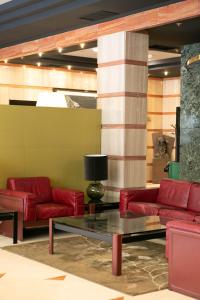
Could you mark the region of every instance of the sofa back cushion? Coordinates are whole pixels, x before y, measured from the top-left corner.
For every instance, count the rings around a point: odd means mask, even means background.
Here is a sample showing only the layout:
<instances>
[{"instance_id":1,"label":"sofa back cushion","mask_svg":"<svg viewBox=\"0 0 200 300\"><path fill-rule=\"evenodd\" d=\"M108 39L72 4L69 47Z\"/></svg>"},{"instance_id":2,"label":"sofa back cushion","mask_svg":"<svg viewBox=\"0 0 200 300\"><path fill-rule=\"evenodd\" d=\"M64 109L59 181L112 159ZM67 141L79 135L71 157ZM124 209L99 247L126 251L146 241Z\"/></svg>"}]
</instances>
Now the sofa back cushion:
<instances>
[{"instance_id":1,"label":"sofa back cushion","mask_svg":"<svg viewBox=\"0 0 200 300\"><path fill-rule=\"evenodd\" d=\"M192 183L187 181L176 180L170 179L163 179L161 182L158 196L157 201L158 202L162 204L168 205L180 208L187 208L190 190Z\"/></svg>"},{"instance_id":2,"label":"sofa back cushion","mask_svg":"<svg viewBox=\"0 0 200 300\"><path fill-rule=\"evenodd\" d=\"M200 212L200 183L193 183L191 186L189 197L188 205L188 209L193 211L196 212Z\"/></svg>"},{"instance_id":3,"label":"sofa back cushion","mask_svg":"<svg viewBox=\"0 0 200 300\"><path fill-rule=\"evenodd\" d=\"M45 177L29 177L27 178L8 178L7 183L7 188L13 190L31 193L36 194L41 201L42 202L47 202L52 200L52 192L49 178Z\"/></svg>"}]
</instances>

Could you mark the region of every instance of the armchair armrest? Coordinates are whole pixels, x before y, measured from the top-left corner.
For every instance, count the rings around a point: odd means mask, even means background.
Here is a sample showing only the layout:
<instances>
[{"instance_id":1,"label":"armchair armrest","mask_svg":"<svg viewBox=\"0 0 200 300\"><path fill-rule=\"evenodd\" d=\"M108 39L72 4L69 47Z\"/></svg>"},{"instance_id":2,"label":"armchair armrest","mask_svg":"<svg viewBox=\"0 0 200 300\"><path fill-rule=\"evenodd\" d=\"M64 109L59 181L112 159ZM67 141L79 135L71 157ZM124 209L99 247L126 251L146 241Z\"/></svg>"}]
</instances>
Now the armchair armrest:
<instances>
[{"instance_id":1,"label":"armchair armrest","mask_svg":"<svg viewBox=\"0 0 200 300\"><path fill-rule=\"evenodd\" d=\"M142 188L143 189L120 190L120 212L125 212L128 208L128 203L133 201L134 202L145 202L156 203L157 201L157 199L159 188L145 189Z\"/></svg>"},{"instance_id":2,"label":"armchair armrest","mask_svg":"<svg viewBox=\"0 0 200 300\"><path fill-rule=\"evenodd\" d=\"M78 190L65 188L54 188L52 189L53 201L56 202L61 203L66 205L69 206L73 207L74 211L74 215L83 215L84 213L84 193Z\"/></svg>"},{"instance_id":3,"label":"armchair armrest","mask_svg":"<svg viewBox=\"0 0 200 300\"><path fill-rule=\"evenodd\" d=\"M1 205L6 208L19 210L18 211L18 212L23 213L23 217L24 221L35 221L36 219L36 205L41 202L40 201L35 194L24 192L8 190L0 190L0 205Z\"/></svg>"}]
</instances>

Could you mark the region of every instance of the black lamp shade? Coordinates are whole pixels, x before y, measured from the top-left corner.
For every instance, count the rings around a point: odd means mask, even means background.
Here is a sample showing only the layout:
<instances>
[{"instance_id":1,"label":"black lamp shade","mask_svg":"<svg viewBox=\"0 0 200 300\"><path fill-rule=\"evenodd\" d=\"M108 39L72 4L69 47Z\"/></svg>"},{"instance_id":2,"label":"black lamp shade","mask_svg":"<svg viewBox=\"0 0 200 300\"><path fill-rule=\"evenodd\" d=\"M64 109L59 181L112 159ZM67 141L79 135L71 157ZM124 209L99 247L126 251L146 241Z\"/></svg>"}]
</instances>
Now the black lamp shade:
<instances>
[{"instance_id":1,"label":"black lamp shade","mask_svg":"<svg viewBox=\"0 0 200 300\"><path fill-rule=\"evenodd\" d=\"M106 180L108 176L108 170L107 155L97 154L92 154L90 155L85 155L84 157L84 161L85 179L93 181Z\"/></svg>"}]
</instances>

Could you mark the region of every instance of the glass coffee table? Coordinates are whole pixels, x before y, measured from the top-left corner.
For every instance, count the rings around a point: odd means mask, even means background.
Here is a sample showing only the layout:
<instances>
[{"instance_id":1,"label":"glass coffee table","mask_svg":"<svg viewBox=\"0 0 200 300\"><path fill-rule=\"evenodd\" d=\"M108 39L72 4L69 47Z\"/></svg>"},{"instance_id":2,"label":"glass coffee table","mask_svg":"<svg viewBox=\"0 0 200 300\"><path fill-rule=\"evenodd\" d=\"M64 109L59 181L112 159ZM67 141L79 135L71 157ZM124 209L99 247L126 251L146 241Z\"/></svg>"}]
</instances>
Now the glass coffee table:
<instances>
[{"instance_id":1,"label":"glass coffee table","mask_svg":"<svg viewBox=\"0 0 200 300\"><path fill-rule=\"evenodd\" d=\"M122 261L122 244L144 240L147 240L156 238L165 237L166 227L162 223L159 216L141 216L128 211L121 216L119 210L114 210L106 211L102 213L91 214L87 215L55 218L49 220L49 253L54 254L53 243L54 243L53 238L54 229L62 230L63 231L73 233L95 239L104 241L112 244L112 275L121 275Z\"/></svg>"}]
</instances>

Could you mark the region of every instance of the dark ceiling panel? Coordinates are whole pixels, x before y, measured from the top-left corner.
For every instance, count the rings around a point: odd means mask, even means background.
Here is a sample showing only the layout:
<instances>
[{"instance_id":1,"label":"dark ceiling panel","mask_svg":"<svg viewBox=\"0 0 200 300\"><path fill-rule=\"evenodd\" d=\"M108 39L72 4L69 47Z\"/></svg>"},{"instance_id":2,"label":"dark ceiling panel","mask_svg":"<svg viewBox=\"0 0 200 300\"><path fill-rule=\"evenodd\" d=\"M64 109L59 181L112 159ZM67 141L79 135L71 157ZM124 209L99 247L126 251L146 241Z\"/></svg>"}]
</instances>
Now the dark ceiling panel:
<instances>
[{"instance_id":1,"label":"dark ceiling panel","mask_svg":"<svg viewBox=\"0 0 200 300\"><path fill-rule=\"evenodd\" d=\"M131 14L152 8L161 6L180 1L170 0L164 0L160 1L156 0L142 0L138 1L128 0L119 1L113 0L58 0L13 0L0 6L0 48L28 41L66 31L78 28L108 20L125 15ZM86 16L93 15L93 18L89 20ZM104 14L99 14L99 12L104 12Z\"/></svg>"}]
</instances>

